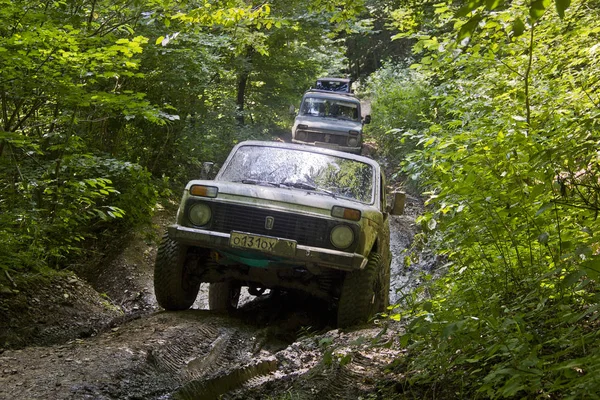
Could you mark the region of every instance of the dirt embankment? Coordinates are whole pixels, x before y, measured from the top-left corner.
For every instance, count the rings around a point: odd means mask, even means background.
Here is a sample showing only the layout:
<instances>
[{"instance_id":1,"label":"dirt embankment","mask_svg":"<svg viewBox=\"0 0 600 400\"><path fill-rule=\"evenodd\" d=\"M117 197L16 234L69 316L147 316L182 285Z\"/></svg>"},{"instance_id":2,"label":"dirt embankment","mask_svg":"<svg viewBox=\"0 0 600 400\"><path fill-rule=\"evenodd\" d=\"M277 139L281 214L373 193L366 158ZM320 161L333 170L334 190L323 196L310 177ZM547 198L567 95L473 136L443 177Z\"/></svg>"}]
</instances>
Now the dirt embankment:
<instances>
[{"instance_id":1,"label":"dirt embankment","mask_svg":"<svg viewBox=\"0 0 600 400\"><path fill-rule=\"evenodd\" d=\"M293 398L303 399L376 397L383 383L393 383L397 378L385 367L403 353L396 340L402 324L382 319L366 326L343 332L332 328L334 316L327 306L316 300L293 294L269 295L253 298L246 293L243 305L232 315L217 314L206 310L206 290L202 291L193 309L183 312L166 312L158 310L152 288L152 270L158 239L165 226L172 218L172 212L157 212L155 227L131 235L121 250L113 251L102 267L82 275L85 279L69 273L51 278L37 277L22 282L4 278L0 282L0 399L211 399L219 397L233 399ZM391 299L396 300L407 290L418 284L418 274L435 266L435 259L424 253L406 253L416 231L414 218L421 206L416 199L408 197L406 216L393 217L391 225L393 254ZM409 256L413 261L409 266L403 262Z\"/></svg>"}]
</instances>

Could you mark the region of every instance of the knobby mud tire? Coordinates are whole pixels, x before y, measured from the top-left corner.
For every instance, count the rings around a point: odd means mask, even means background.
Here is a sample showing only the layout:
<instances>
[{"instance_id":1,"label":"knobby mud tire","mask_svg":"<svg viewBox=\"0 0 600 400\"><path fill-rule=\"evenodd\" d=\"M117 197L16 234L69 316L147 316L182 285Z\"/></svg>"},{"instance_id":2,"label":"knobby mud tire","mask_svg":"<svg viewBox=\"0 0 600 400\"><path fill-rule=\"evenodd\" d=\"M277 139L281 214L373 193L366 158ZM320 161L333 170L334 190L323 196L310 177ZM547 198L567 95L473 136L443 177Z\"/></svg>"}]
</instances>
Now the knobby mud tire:
<instances>
[{"instance_id":1,"label":"knobby mud tire","mask_svg":"<svg viewBox=\"0 0 600 400\"><path fill-rule=\"evenodd\" d=\"M381 290L376 291L381 284L379 277L382 269L382 261L379 254L372 253L367 264L364 269L347 273L344 279L338 304L337 323L338 327L343 328L359 324L366 323L370 317L382 307L381 303L385 301L385 296L382 300Z\"/></svg>"},{"instance_id":2,"label":"knobby mud tire","mask_svg":"<svg viewBox=\"0 0 600 400\"><path fill-rule=\"evenodd\" d=\"M165 309L170 311L185 310L191 307L195 300L198 294L200 286L200 282L193 279L187 270L186 259L188 247L173 240L165 234L158 249L154 271L154 286L155 294L158 304Z\"/></svg>"},{"instance_id":3,"label":"knobby mud tire","mask_svg":"<svg viewBox=\"0 0 600 400\"><path fill-rule=\"evenodd\" d=\"M375 296L374 312L379 313L386 312L389 305L390 277L391 279L391 259L385 266L383 260L381 257L380 262L381 265L377 267L376 271L376 279L374 288Z\"/></svg>"},{"instance_id":4,"label":"knobby mud tire","mask_svg":"<svg viewBox=\"0 0 600 400\"><path fill-rule=\"evenodd\" d=\"M241 286L233 281L229 280L228 281L211 283L209 287L209 293L208 297L210 310L222 312L230 312L236 309L240 298Z\"/></svg>"}]
</instances>

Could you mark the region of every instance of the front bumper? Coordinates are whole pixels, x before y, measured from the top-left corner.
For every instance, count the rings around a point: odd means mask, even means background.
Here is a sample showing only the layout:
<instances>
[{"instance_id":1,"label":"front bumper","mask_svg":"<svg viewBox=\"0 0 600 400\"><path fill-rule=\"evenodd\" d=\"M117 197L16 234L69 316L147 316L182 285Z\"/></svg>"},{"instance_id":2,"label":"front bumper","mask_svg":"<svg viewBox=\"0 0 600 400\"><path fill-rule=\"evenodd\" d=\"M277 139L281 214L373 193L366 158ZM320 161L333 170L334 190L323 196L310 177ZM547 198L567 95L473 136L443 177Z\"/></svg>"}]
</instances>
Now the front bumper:
<instances>
[{"instance_id":1,"label":"front bumper","mask_svg":"<svg viewBox=\"0 0 600 400\"><path fill-rule=\"evenodd\" d=\"M356 147L344 146L342 145L323 142L308 142L292 139L293 143L319 147L326 148L334 150L347 152L355 154L361 154L362 146Z\"/></svg>"},{"instance_id":2,"label":"front bumper","mask_svg":"<svg viewBox=\"0 0 600 400\"><path fill-rule=\"evenodd\" d=\"M311 263L330 268L348 271L363 269L368 261L364 256L356 253L352 253L301 245L297 245L294 257L284 257L291 262L302 262ZM178 225L170 225L168 228L168 234L171 239L185 244L190 245L213 249L233 249L229 244L230 234L186 227ZM268 256L272 256L270 253L264 253Z\"/></svg>"}]
</instances>

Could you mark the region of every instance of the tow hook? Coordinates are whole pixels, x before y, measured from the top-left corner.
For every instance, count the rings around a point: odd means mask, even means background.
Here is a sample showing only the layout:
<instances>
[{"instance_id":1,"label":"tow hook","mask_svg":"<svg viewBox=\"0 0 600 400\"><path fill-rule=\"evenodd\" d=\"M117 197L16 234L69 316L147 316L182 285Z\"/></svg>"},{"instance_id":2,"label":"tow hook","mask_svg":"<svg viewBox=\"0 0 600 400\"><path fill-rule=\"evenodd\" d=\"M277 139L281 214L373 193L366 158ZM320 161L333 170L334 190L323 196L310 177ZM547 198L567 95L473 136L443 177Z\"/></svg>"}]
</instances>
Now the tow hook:
<instances>
[{"instance_id":1,"label":"tow hook","mask_svg":"<svg viewBox=\"0 0 600 400\"><path fill-rule=\"evenodd\" d=\"M251 286L248 289L248 293L251 295L256 296L260 296L265 293L266 288L260 288L255 286Z\"/></svg>"}]
</instances>

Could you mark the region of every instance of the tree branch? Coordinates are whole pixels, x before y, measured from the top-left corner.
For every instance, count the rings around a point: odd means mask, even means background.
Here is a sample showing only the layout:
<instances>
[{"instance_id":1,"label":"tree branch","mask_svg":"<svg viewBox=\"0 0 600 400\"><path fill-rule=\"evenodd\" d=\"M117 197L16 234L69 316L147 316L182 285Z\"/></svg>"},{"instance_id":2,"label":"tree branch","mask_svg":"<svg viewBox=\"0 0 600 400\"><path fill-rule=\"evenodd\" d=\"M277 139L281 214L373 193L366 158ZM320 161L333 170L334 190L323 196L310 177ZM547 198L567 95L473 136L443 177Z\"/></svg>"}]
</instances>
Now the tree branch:
<instances>
[{"instance_id":1,"label":"tree branch","mask_svg":"<svg viewBox=\"0 0 600 400\"><path fill-rule=\"evenodd\" d=\"M525 88L525 94L526 118L528 126L528 131L531 132L531 110L530 97L529 92L530 80L529 80L532 67L533 58L534 40L534 33L535 23L533 23L531 29L529 48L529 54L528 63L525 74L524 78Z\"/></svg>"}]
</instances>

